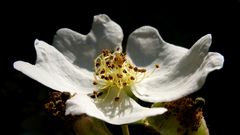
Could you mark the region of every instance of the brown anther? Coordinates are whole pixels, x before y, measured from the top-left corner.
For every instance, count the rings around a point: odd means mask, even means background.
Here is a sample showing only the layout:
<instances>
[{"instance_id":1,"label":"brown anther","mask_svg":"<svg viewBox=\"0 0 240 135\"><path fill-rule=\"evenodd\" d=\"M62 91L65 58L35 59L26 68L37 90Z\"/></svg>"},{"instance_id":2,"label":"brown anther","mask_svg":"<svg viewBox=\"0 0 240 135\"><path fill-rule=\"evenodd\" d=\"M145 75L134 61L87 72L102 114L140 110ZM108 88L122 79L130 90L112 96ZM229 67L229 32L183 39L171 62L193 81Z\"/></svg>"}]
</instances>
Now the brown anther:
<instances>
[{"instance_id":1,"label":"brown anther","mask_svg":"<svg viewBox=\"0 0 240 135\"><path fill-rule=\"evenodd\" d=\"M110 63L110 61L108 61L107 60L106 65L109 65Z\"/></svg>"},{"instance_id":2,"label":"brown anther","mask_svg":"<svg viewBox=\"0 0 240 135\"><path fill-rule=\"evenodd\" d=\"M96 65L96 67L99 67L100 65L101 64L97 62Z\"/></svg>"},{"instance_id":3,"label":"brown anther","mask_svg":"<svg viewBox=\"0 0 240 135\"><path fill-rule=\"evenodd\" d=\"M118 65L119 68L122 68L122 65Z\"/></svg>"},{"instance_id":4,"label":"brown anther","mask_svg":"<svg viewBox=\"0 0 240 135\"><path fill-rule=\"evenodd\" d=\"M97 82L95 81L93 81L93 85L97 85Z\"/></svg>"},{"instance_id":5,"label":"brown anther","mask_svg":"<svg viewBox=\"0 0 240 135\"><path fill-rule=\"evenodd\" d=\"M127 72L124 68L123 73L127 73Z\"/></svg>"},{"instance_id":6,"label":"brown anther","mask_svg":"<svg viewBox=\"0 0 240 135\"><path fill-rule=\"evenodd\" d=\"M110 52L108 49L103 49L102 52L104 57L108 56Z\"/></svg>"},{"instance_id":7,"label":"brown anther","mask_svg":"<svg viewBox=\"0 0 240 135\"><path fill-rule=\"evenodd\" d=\"M128 84L125 82L124 81L123 86L126 86Z\"/></svg>"},{"instance_id":8,"label":"brown anther","mask_svg":"<svg viewBox=\"0 0 240 135\"><path fill-rule=\"evenodd\" d=\"M95 98L96 96L93 94L89 95L91 98Z\"/></svg>"},{"instance_id":9,"label":"brown anther","mask_svg":"<svg viewBox=\"0 0 240 135\"><path fill-rule=\"evenodd\" d=\"M156 63L155 68L159 68L160 67L158 63L157 65Z\"/></svg>"},{"instance_id":10,"label":"brown anther","mask_svg":"<svg viewBox=\"0 0 240 135\"><path fill-rule=\"evenodd\" d=\"M112 65L114 64L108 64L107 66L108 68L112 68Z\"/></svg>"},{"instance_id":11,"label":"brown anther","mask_svg":"<svg viewBox=\"0 0 240 135\"><path fill-rule=\"evenodd\" d=\"M125 53L121 53L121 56L125 56L126 54Z\"/></svg>"},{"instance_id":12,"label":"brown anther","mask_svg":"<svg viewBox=\"0 0 240 135\"><path fill-rule=\"evenodd\" d=\"M116 102L119 101L120 97L115 97L115 99L114 99Z\"/></svg>"},{"instance_id":13,"label":"brown anther","mask_svg":"<svg viewBox=\"0 0 240 135\"><path fill-rule=\"evenodd\" d=\"M135 80L135 79L132 75L130 78L131 80Z\"/></svg>"},{"instance_id":14,"label":"brown anther","mask_svg":"<svg viewBox=\"0 0 240 135\"><path fill-rule=\"evenodd\" d=\"M117 65L121 65L126 61L125 57L120 54L121 53L116 53L116 55L114 59L114 61L115 61Z\"/></svg>"},{"instance_id":15,"label":"brown anther","mask_svg":"<svg viewBox=\"0 0 240 135\"><path fill-rule=\"evenodd\" d=\"M120 74L117 74L118 79L119 78L122 78L124 76Z\"/></svg>"},{"instance_id":16,"label":"brown anther","mask_svg":"<svg viewBox=\"0 0 240 135\"><path fill-rule=\"evenodd\" d=\"M104 68L103 70L101 70L100 74L104 74L105 72Z\"/></svg>"},{"instance_id":17,"label":"brown anther","mask_svg":"<svg viewBox=\"0 0 240 135\"><path fill-rule=\"evenodd\" d=\"M112 60L113 60L113 56L110 56L109 59Z\"/></svg>"},{"instance_id":18,"label":"brown anther","mask_svg":"<svg viewBox=\"0 0 240 135\"><path fill-rule=\"evenodd\" d=\"M98 92L97 95L98 98L100 96L104 93L102 92Z\"/></svg>"},{"instance_id":19,"label":"brown anther","mask_svg":"<svg viewBox=\"0 0 240 135\"><path fill-rule=\"evenodd\" d=\"M143 73L146 72L146 69L138 69L138 73L139 72Z\"/></svg>"},{"instance_id":20,"label":"brown anther","mask_svg":"<svg viewBox=\"0 0 240 135\"><path fill-rule=\"evenodd\" d=\"M137 72L138 70L138 68L136 67L134 67L134 71Z\"/></svg>"},{"instance_id":21,"label":"brown anther","mask_svg":"<svg viewBox=\"0 0 240 135\"><path fill-rule=\"evenodd\" d=\"M110 80L114 79L113 78L110 74L108 78L110 79L108 80Z\"/></svg>"},{"instance_id":22,"label":"brown anther","mask_svg":"<svg viewBox=\"0 0 240 135\"><path fill-rule=\"evenodd\" d=\"M109 80L109 79L106 75L105 80Z\"/></svg>"},{"instance_id":23,"label":"brown anther","mask_svg":"<svg viewBox=\"0 0 240 135\"><path fill-rule=\"evenodd\" d=\"M104 92L99 91L101 92L94 91L93 94L97 97L101 96L103 93Z\"/></svg>"},{"instance_id":24,"label":"brown anther","mask_svg":"<svg viewBox=\"0 0 240 135\"><path fill-rule=\"evenodd\" d=\"M121 49L119 47L115 50L119 51Z\"/></svg>"},{"instance_id":25,"label":"brown anther","mask_svg":"<svg viewBox=\"0 0 240 135\"><path fill-rule=\"evenodd\" d=\"M130 64L128 68L130 69L133 69L133 66L131 65Z\"/></svg>"},{"instance_id":26,"label":"brown anther","mask_svg":"<svg viewBox=\"0 0 240 135\"><path fill-rule=\"evenodd\" d=\"M88 95L92 98L96 98L97 96L98 91L97 93L97 91L93 91L93 93Z\"/></svg>"},{"instance_id":27,"label":"brown anther","mask_svg":"<svg viewBox=\"0 0 240 135\"><path fill-rule=\"evenodd\" d=\"M97 95L98 92L97 91L93 91L93 95Z\"/></svg>"},{"instance_id":28,"label":"brown anther","mask_svg":"<svg viewBox=\"0 0 240 135\"><path fill-rule=\"evenodd\" d=\"M105 79L105 76L103 75L102 74L101 79Z\"/></svg>"},{"instance_id":29,"label":"brown anther","mask_svg":"<svg viewBox=\"0 0 240 135\"><path fill-rule=\"evenodd\" d=\"M93 91L93 93L89 95L91 98L96 98L102 95L104 93L102 92Z\"/></svg>"}]
</instances>

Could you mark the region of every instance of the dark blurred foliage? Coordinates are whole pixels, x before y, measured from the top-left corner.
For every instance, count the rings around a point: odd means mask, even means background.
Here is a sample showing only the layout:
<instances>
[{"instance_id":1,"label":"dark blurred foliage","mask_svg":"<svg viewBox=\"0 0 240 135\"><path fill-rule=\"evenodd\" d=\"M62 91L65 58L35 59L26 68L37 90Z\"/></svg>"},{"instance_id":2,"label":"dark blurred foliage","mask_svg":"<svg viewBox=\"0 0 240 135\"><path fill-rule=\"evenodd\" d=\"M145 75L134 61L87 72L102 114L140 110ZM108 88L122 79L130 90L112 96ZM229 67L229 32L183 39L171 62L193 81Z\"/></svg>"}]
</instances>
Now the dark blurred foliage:
<instances>
[{"instance_id":1,"label":"dark blurred foliage","mask_svg":"<svg viewBox=\"0 0 240 135\"><path fill-rule=\"evenodd\" d=\"M22 60L34 63L36 58L35 50L33 44L36 38L47 42L51 44L55 32L60 28L69 28L83 34L87 34L91 27L93 16L100 13L105 13L122 27L125 36L123 44L125 44L129 34L136 29L144 25L150 25L158 29L161 35L165 41L189 48L202 36L211 32L213 39L212 45L209 51L215 51L224 55L225 59L224 68L209 75L203 88L193 95L203 97L206 101L206 105L204 109L204 114L211 134L216 134L221 135L230 134L237 130L234 124L238 117L237 106L238 100L237 87L239 75L238 64L240 64L239 55L240 50L239 39L239 29L240 5L239 1L228 1L224 2L216 1L210 3L209 1L201 1L198 3L188 3L184 4L179 2L174 4L170 3L152 3L148 1L132 4L131 6L128 2L112 2L113 6L102 5L94 2L88 4L59 2L54 4L50 3L36 2L17 3L11 2L5 4L1 4L1 37L1 51L0 56L1 64L0 68L1 76L0 99L1 103L1 132L9 134L32 135L54 135L73 134L70 128L62 121L49 115L43 111L43 103L48 97L49 89L17 71L13 69L13 61ZM141 128L131 126L133 132L144 133ZM110 126L115 129L120 130L115 126ZM118 130L112 132L119 134Z\"/></svg>"}]
</instances>

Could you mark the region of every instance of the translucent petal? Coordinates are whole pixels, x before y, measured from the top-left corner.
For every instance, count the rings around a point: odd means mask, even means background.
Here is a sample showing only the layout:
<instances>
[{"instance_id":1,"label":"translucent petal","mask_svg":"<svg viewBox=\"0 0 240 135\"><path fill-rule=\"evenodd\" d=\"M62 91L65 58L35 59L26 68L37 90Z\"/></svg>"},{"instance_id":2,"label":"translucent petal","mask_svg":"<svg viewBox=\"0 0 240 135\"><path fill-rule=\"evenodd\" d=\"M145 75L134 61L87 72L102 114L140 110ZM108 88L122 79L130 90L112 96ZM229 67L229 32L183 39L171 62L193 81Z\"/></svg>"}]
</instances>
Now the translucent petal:
<instances>
[{"instance_id":1,"label":"translucent petal","mask_svg":"<svg viewBox=\"0 0 240 135\"><path fill-rule=\"evenodd\" d=\"M93 117L97 118L112 124L119 125L123 124L132 123L145 118L145 117L154 116L160 114L162 114L167 111L165 108L148 108L140 106L138 103L129 97L123 92L122 92L118 102L114 100L116 93L117 92L111 91L107 97L104 101L95 101L89 97L85 95L77 95L67 101L66 106L67 104L66 115L70 114L75 115L86 114ZM100 100L102 99L97 99Z\"/></svg>"},{"instance_id":2,"label":"translucent petal","mask_svg":"<svg viewBox=\"0 0 240 135\"><path fill-rule=\"evenodd\" d=\"M69 29L65 28L58 30L55 36L53 44L58 50L66 56L68 60L76 66L81 68L85 68L88 70L93 71L93 67L94 65L93 60L97 57L95 56L99 55L103 48L104 49L108 49L113 50L117 48L122 49L121 45L123 37L123 33L121 27L113 21L106 15L102 14L95 16L94 17L94 18L91 31L86 35L83 35Z\"/></svg>"},{"instance_id":3,"label":"translucent petal","mask_svg":"<svg viewBox=\"0 0 240 135\"><path fill-rule=\"evenodd\" d=\"M15 62L14 64L14 68L20 71L35 80L55 90L60 91L64 91L72 93L90 93L92 90L92 79L93 73L90 72L84 69L78 69L71 64L58 50L44 42L36 40L35 43L35 47L37 54L37 58L35 66L31 64L26 62L20 61Z\"/></svg>"},{"instance_id":4,"label":"translucent petal","mask_svg":"<svg viewBox=\"0 0 240 135\"><path fill-rule=\"evenodd\" d=\"M127 48L127 53L132 60L137 66L141 66L149 69L154 68L154 64L159 64L160 68L147 78L134 86L133 91L135 96L145 101L152 102L161 102L174 100L180 98L189 94L201 88L204 83L207 76L211 71L222 68L224 60L223 56L221 54L212 52L208 52L209 48L211 44L211 35L209 34L205 36L200 39L188 50L184 48L173 45L166 42L161 38L157 30L149 26L145 26L138 29L131 34L128 41Z\"/></svg>"}]
</instances>

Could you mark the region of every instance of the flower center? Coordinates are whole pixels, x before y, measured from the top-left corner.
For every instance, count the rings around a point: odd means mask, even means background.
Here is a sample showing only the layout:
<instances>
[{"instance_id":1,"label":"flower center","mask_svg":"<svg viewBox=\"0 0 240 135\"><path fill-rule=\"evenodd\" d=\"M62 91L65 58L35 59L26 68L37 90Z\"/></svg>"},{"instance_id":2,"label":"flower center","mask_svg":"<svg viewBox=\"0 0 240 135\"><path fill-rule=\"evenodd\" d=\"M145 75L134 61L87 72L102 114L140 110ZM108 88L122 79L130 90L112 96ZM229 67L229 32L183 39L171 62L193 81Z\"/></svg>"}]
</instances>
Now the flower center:
<instances>
[{"instance_id":1,"label":"flower center","mask_svg":"<svg viewBox=\"0 0 240 135\"><path fill-rule=\"evenodd\" d=\"M95 98L102 95L106 91L108 92L111 88L115 88L118 90L117 95L114 101L118 101L120 97L119 96L120 92L126 87L130 87L135 83L137 83L143 80L146 76L146 69L133 66L133 64L127 59L125 54L121 52L120 52L118 48L117 51L112 51L105 49L104 49L100 55L94 60L95 70L93 85L97 85L97 91L94 91L92 96L91 97ZM159 64L154 67L159 68Z\"/></svg>"}]
</instances>

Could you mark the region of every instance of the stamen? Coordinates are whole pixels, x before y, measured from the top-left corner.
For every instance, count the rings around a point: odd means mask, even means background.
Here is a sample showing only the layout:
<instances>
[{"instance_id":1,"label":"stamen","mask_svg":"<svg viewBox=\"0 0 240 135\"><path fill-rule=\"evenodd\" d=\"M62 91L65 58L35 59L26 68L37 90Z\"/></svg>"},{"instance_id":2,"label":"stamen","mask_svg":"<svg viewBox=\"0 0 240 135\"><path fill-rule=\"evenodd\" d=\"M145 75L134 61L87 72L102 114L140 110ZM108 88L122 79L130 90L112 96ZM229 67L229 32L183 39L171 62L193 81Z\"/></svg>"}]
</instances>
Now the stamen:
<instances>
[{"instance_id":1,"label":"stamen","mask_svg":"<svg viewBox=\"0 0 240 135\"><path fill-rule=\"evenodd\" d=\"M93 91L93 94L96 95L97 95L97 91Z\"/></svg>"},{"instance_id":2,"label":"stamen","mask_svg":"<svg viewBox=\"0 0 240 135\"><path fill-rule=\"evenodd\" d=\"M105 76L103 75L102 74L101 79L105 79Z\"/></svg>"},{"instance_id":3,"label":"stamen","mask_svg":"<svg viewBox=\"0 0 240 135\"><path fill-rule=\"evenodd\" d=\"M109 59L112 60L113 60L113 56L110 56Z\"/></svg>"},{"instance_id":4,"label":"stamen","mask_svg":"<svg viewBox=\"0 0 240 135\"><path fill-rule=\"evenodd\" d=\"M103 49L102 54L103 52L103 56L108 56L110 52L108 49Z\"/></svg>"},{"instance_id":5,"label":"stamen","mask_svg":"<svg viewBox=\"0 0 240 135\"><path fill-rule=\"evenodd\" d=\"M98 92L97 95L97 97L101 97L99 96L103 95L103 92Z\"/></svg>"},{"instance_id":6,"label":"stamen","mask_svg":"<svg viewBox=\"0 0 240 135\"><path fill-rule=\"evenodd\" d=\"M90 98L97 98L103 94L103 92L92 91L94 92L88 96L92 97Z\"/></svg>"},{"instance_id":7,"label":"stamen","mask_svg":"<svg viewBox=\"0 0 240 135\"><path fill-rule=\"evenodd\" d=\"M100 73L100 74L104 74L105 72L104 68Z\"/></svg>"},{"instance_id":8,"label":"stamen","mask_svg":"<svg viewBox=\"0 0 240 135\"><path fill-rule=\"evenodd\" d=\"M109 80L109 78L107 77L105 77L105 80Z\"/></svg>"},{"instance_id":9,"label":"stamen","mask_svg":"<svg viewBox=\"0 0 240 135\"><path fill-rule=\"evenodd\" d=\"M134 71L137 72L138 70L138 68L136 67L134 67Z\"/></svg>"},{"instance_id":10,"label":"stamen","mask_svg":"<svg viewBox=\"0 0 240 135\"><path fill-rule=\"evenodd\" d=\"M135 80L135 79L132 75L130 78L131 80Z\"/></svg>"},{"instance_id":11,"label":"stamen","mask_svg":"<svg viewBox=\"0 0 240 135\"><path fill-rule=\"evenodd\" d=\"M143 73L146 72L146 69L138 69L138 73L139 72Z\"/></svg>"},{"instance_id":12,"label":"stamen","mask_svg":"<svg viewBox=\"0 0 240 135\"><path fill-rule=\"evenodd\" d=\"M108 80L110 80L114 79L113 78L110 74L108 78L110 79Z\"/></svg>"},{"instance_id":13,"label":"stamen","mask_svg":"<svg viewBox=\"0 0 240 135\"><path fill-rule=\"evenodd\" d=\"M95 81L93 81L93 85L97 85L97 82Z\"/></svg>"},{"instance_id":14,"label":"stamen","mask_svg":"<svg viewBox=\"0 0 240 135\"><path fill-rule=\"evenodd\" d=\"M103 102L109 95L109 92L111 88L112 87L109 87L106 89L107 93L103 99L102 98Z\"/></svg>"},{"instance_id":15,"label":"stamen","mask_svg":"<svg viewBox=\"0 0 240 135\"><path fill-rule=\"evenodd\" d=\"M90 95L91 98L95 98L95 95L93 94Z\"/></svg>"},{"instance_id":16,"label":"stamen","mask_svg":"<svg viewBox=\"0 0 240 135\"><path fill-rule=\"evenodd\" d=\"M96 63L96 67L99 67L100 65L100 63Z\"/></svg>"},{"instance_id":17,"label":"stamen","mask_svg":"<svg viewBox=\"0 0 240 135\"><path fill-rule=\"evenodd\" d=\"M120 48L118 48L117 51L112 52L106 49L101 51L103 52L94 60L95 68L94 66L95 71L93 85L95 85L99 92L96 92L89 96L96 98L104 92L105 94L103 99L100 100L105 100L108 96L110 90L115 89L117 89L116 98L114 98L115 101L119 101L121 92L126 88L124 87L130 87L136 83L140 82L141 81L148 76L145 75L152 75L150 74L152 73L148 74L148 73L146 69L135 66L126 58L126 54L120 52ZM159 65L156 64L154 70L152 71L153 73L155 69L159 68Z\"/></svg>"},{"instance_id":18,"label":"stamen","mask_svg":"<svg viewBox=\"0 0 240 135\"><path fill-rule=\"evenodd\" d=\"M157 69L161 68L160 67L160 65L159 64L155 64L155 67L150 74L149 74L145 77L148 77L153 74L156 70Z\"/></svg>"},{"instance_id":19,"label":"stamen","mask_svg":"<svg viewBox=\"0 0 240 135\"><path fill-rule=\"evenodd\" d=\"M119 101L120 97L115 97L115 99L114 99L116 102Z\"/></svg>"},{"instance_id":20,"label":"stamen","mask_svg":"<svg viewBox=\"0 0 240 135\"><path fill-rule=\"evenodd\" d=\"M118 79L119 78L122 78L124 76L120 74L117 74Z\"/></svg>"}]
</instances>

